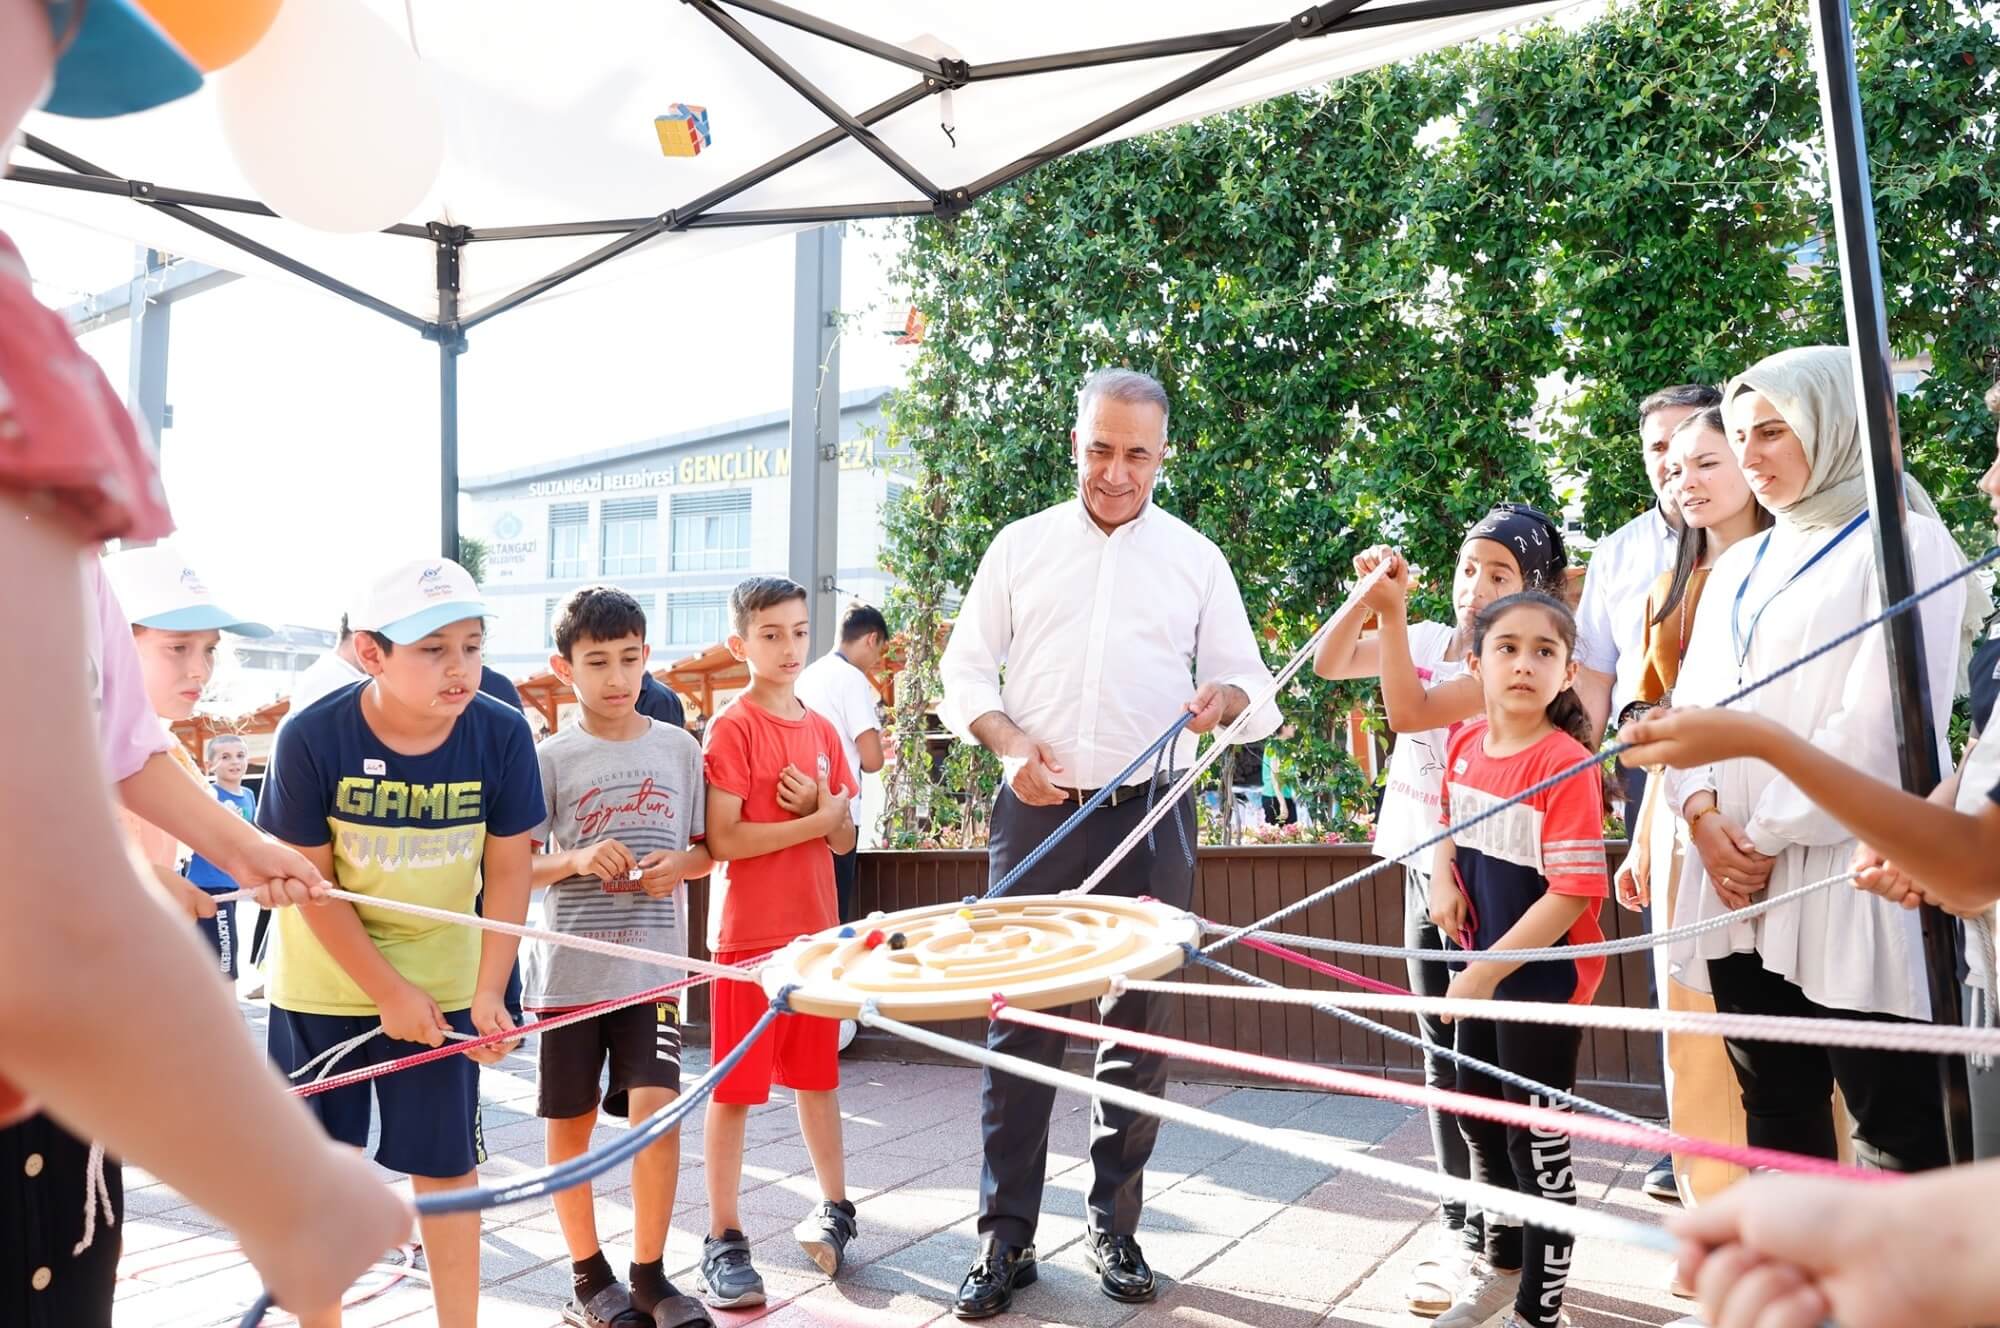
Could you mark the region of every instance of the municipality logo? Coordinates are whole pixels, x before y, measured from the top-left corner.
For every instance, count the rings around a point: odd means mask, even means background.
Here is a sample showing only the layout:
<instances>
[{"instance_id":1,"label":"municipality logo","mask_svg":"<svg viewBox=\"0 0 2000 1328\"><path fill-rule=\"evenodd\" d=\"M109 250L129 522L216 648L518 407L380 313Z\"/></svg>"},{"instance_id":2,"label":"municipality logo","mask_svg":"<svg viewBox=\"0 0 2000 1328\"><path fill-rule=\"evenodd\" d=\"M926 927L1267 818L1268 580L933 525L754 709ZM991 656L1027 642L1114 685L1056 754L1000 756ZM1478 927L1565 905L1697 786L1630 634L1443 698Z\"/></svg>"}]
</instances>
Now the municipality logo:
<instances>
[{"instance_id":1,"label":"municipality logo","mask_svg":"<svg viewBox=\"0 0 2000 1328\"><path fill-rule=\"evenodd\" d=\"M208 594L206 586L193 568L184 568L180 574L179 581L183 590L194 596L206 598Z\"/></svg>"},{"instance_id":2,"label":"municipality logo","mask_svg":"<svg viewBox=\"0 0 2000 1328\"><path fill-rule=\"evenodd\" d=\"M441 566L433 565L424 570L420 575L418 585L419 592L428 599L438 599L447 597L453 592Z\"/></svg>"},{"instance_id":3,"label":"municipality logo","mask_svg":"<svg viewBox=\"0 0 2000 1328\"><path fill-rule=\"evenodd\" d=\"M512 541L518 538L524 529L523 523L518 515L512 512L505 512L494 523L492 530L494 537L501 541Z\"/></svg>"}]
</instances>

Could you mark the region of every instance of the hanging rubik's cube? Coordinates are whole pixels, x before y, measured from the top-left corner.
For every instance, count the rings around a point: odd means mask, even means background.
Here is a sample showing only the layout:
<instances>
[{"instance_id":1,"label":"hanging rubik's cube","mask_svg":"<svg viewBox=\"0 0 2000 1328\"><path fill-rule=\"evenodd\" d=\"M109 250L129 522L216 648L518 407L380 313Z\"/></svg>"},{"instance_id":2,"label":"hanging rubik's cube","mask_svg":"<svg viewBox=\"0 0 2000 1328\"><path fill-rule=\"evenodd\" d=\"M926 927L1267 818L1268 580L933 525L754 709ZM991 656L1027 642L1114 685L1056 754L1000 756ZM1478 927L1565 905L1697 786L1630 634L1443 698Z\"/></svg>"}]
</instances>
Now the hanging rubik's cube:
<instances>
[{"instance_id":1,"label":"hanging rubik's cube","mask_svg":"<svg viewBox=\"0 0 2000 1328\"><path fill-rule=\"evenodd\" d=\"M656 117L654 123L663 153L670 157L690 157L698 155L711 141L707 107L675 103L666 114Z\"/></svg>"}]
</instances>

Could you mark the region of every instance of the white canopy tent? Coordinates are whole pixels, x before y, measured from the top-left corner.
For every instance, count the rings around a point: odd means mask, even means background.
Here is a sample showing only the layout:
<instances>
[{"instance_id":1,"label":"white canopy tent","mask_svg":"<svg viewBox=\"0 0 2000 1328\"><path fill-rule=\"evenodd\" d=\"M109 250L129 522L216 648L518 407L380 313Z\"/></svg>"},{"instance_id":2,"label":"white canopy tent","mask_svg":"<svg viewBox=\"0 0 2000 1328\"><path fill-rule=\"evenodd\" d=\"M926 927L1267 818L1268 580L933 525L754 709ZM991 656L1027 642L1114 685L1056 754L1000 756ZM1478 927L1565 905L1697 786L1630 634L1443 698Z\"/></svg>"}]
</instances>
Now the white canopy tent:
<instances>
[{"instance_id":1,"label":"white canopy tent","mask_svg":"<svg viewBox=\"0 0 2000 1328\"><path fill-rule=\"evenodd\" d=\"M392 318L439 344L441 525L446 553L457 550L457 362L468 330L504 311L595 280L636 281L729 243L747 228L802 228L859 218L950 215L1059 156L1476 39L1601 0L1337 0L1303 8L1246 0L1221 7L1239 27L1212 29L1217 6L1182 0L1110 5L1051 0L943 7L926 0L818 0L810 14L771 0L604 0L554 6L534 0L359 0L388 20L418 54L445 109L446 157L429 200L386 233L321 233L276 216L254 198L222 142L212 89L146 114L97 123L35 116L0 185L0 207L25 208L234 271L313 283ZM1895 603L1914 591L1904 530L1893 383L1847 0L1810 0L1834 213L1857 381L1882 600ZM1920 636L1906 614L1886 626L1906 787L1928 791L1938 780ZM818 470L811 419L834 411L805 386L794 395L794 549ZM695 158L663 157L651 121L680 101L708 107L714 144ZM1926 916L1935 1018L1957 1021L1955 936L1942 916ZM1946 1064L1955 1145L1967 1137L1962 1061ZM806 369L832 353L824 335L802 350ZM812 298L827 309L826 269Z\"/></svg>"}]
</instances>

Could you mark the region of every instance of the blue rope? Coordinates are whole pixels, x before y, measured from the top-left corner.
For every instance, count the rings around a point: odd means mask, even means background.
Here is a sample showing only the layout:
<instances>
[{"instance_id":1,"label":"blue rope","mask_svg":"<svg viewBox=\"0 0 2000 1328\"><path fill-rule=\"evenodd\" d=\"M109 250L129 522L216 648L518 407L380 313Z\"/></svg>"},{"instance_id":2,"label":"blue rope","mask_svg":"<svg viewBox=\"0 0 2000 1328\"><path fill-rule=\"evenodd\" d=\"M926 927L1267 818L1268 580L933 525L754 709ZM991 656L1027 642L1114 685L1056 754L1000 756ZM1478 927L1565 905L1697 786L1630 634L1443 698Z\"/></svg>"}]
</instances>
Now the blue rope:
<instances>
[{"instance_id":1,"label":"blue rope","mask_svg":"<svg viewBox=\"0 0 2000 1328\"><path fill-rule=\"evenodd\" d=\"M1631 744L1617 742L1608 748L1523 790L1485 810L1439 832L1415 846L1327 886L1263 918L1230 931L1202 948L1202 954L1210 954L1310 907L1387 869L1433 848L1454 834L1498 815L1533 796L1558 785L1630 750ZM1883 611L1715 703L1712 708L1725 708L1741 701L1767 685L1828 654L1889 619L1908 611L1921 601L1967 577L2000 557L1999 546L1940 580L1889 606Z\"/></svg>"},{"instance_id":2,"label":"blue rope","mask_svg":"<svg viewBox=\"0 0 2000 1328\"><path fill-rule=\"evenodd\" d=\"M602 1148L501 1184L420 1195L413 1205L420 1216L482 1211L555 1193L585 1183L632 1158L674 1130L722 1082L780 1015L789 1011L790 986L773 998L770 1006L736 1046L674 1102ZM258 1328L273 1303L266 1291L241 1319L238 1328Z\"/></svg>"},{"instance_id":3,"label":"blue rope","mask_svg":"<svg viewBox=\"0 0 2000 1328\"><path fill-rule=\"evenodd\" d=\"M1368 1019L1344 1008L1315 1002L1307 1008L1345 1020L1370 1033L1416 1049L1426 1055L1436 1055L1551 1102L1645 1129L1658 1129L1657 1122L1649 1122L1565 1090L1558 1089L1468 1055L1441 1043L1430 1043L1420 1037ZM1190 946L1185 947L1191 960L1249 985L1276 989L1281 985L1232 967Z\"/></svg>"},{"instance_id":4,"label":"blue rope","mask_svg":"<svg viewBox=\"0 0 2000 1328\"><path fill-rule=\"evenodd\" d=\"M1193 718L1192 712L1183 712L1170 727L1121 772L1103 786L1066 819L1050 836L1032 850L987 891L983 898L992 899L1002 895L1080 825L1082 820L1134 777L1157 754L1168 753L1181 732Z\"/></svg>"},{"instance_id":5,"label":"blue rope","mask_svg":"<svg viewBox=\"0 0 2000 1328\"><path fill-rule=\"evenodd\" d=\"M1169 764L1172 750L1170 744L1160 746L1154 762L1153 772L1146 793L1146 811L1150 817L1160 784L1173 774ZM1191 871L1195 865L1195 859L1182 818L1176 813L1173 819L1185 864ZM1147 845L1149 853L1157 852L1153 829L1148 829ZM1189 797L1196 796L1191 789Z\"/></svg>"}]
</instances>

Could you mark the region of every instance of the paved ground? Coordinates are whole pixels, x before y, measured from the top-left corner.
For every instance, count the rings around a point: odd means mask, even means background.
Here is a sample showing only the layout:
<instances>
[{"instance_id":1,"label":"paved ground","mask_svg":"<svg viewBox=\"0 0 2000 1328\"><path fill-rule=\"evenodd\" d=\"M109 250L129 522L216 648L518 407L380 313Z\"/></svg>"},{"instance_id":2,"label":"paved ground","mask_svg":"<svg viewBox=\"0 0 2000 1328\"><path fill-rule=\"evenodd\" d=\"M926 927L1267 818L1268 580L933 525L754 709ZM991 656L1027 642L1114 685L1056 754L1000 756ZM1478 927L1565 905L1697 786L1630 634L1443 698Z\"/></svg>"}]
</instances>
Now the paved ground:
<instances>
[{"instance_id":1,"label":"paved ground","mask_svg":"<svg viewBox=\"0 0 2000 1328\"><path fill-rule=\"evenodd\" d=\"M1424 1242L1429 1205L1276 1152L1171 1124L1164 1128L1151 1170L1142 1244L1164 1283L1156 1303L1135 1309L1102 1298L1081 1257L1088 1102L1065 1095L1053 1122L1040 1283L1017 1294L1014 1314L991 1321L1000 1328L1037 1324L1106 1328L1121 1324L1421 1327L1400 1308L1400 1289ZM977 1245L973 1222L979 1151L976 1069L850 1060L842 1084L850 1191L858 1206L860 1234L838 1283L821 1278L788 1236L817 1194L789 1100L777 1101L751 1118L743 1206L771 1302L757 1313L717 1313L722 1325L913 1325L950 1320L949 1301ZM173 1191L131 1168L118 1323L121 1328L183 1328L233 1324L256 1295L255 1279L227 1236ZM1176 1082L1171 1097L1269 1128L1273 1139L1316 1137L1422 1167L1430 1164L1428 1130L1412 1111L1368 1099ZM568 1263L552 1211L543 1201L490 1212L485 1220L482 1324L494 1328L557 1328L569 1287ZM1577 1328L1666 1324L1690 1308L1666 1294L1667 1260L1651 1251L1587 1241L1579 1250L1568 1301ZM519 1053L481 1076L492 1178L527 1171L541 1164L542 1126L532 1115L532 1060ZM1637 1190L1648 1159L1580 1144L1579 1175L1584 1200L1654 1219L1661 1209ZM697 1119L689 1129L667 1264L671 1275L689 1290L707 1221ZM386 1270L358 1286L345 1322L352 1328L431 1323L427 1287ZM597 1182L599 1224L615 1267L627 1261L632 1217L628 1168ZM262 1007L243 1007L261 1042ZM703 1057L690 1055L690 1075L706 1067Z\"/></svg>"}]
</instances>

